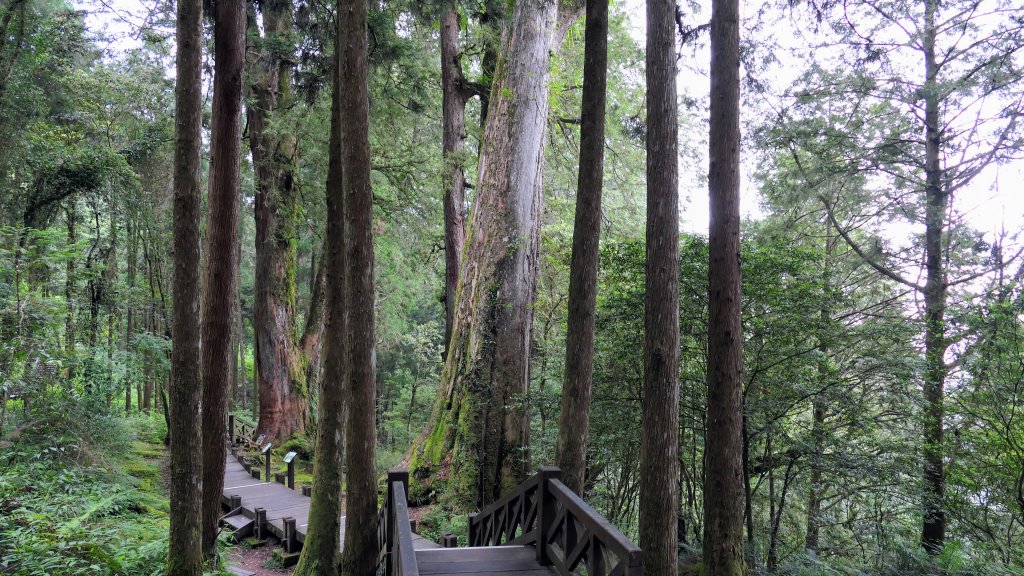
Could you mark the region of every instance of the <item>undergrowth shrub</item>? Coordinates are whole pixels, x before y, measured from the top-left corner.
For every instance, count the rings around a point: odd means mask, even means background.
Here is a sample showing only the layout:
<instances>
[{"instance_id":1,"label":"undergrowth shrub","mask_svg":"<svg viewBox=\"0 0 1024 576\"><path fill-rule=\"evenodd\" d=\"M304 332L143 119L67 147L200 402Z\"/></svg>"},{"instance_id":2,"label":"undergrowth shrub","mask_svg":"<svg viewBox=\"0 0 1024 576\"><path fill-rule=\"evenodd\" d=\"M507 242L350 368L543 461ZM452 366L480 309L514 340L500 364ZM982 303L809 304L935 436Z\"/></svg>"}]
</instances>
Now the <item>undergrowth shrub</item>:
<instances>
[{"instance_id":1,"label":"undergrowth shrub","mask_svg":"<svg viewBox=\"0 0 1024 576\"><path fill-rule=\"evenodd\" d=\"M48 418L43 425L34 425L17 444L0 453L0 573L24 576L105 575L155 576L163 573L167 545L168 507L161 481L163 421L159 416L118 417L107 412L83 419Z\"/></svg>"}]
</instances>

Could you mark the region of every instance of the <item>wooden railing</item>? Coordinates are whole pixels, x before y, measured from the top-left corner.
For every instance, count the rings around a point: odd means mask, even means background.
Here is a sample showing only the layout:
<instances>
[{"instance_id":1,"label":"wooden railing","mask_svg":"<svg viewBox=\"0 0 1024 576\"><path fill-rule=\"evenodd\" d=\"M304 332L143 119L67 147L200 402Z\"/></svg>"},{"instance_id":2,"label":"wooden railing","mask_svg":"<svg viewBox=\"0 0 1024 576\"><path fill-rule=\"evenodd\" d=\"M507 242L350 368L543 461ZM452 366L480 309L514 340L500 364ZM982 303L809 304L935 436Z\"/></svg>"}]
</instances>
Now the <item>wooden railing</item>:
<instances>
[{"instance_id":1,"label":"wooden railing","mask_svg":"<svg viewBox=\"0 0 1024 576\"><path fill-rule=\"evenodd\" d=\"M228 415L228 437L232 446L252 441L254 435L256 430L256 425L232 414Z\"/></svg>"},{"instance_id":2,"label":"wooden railing","mask_svg":"<svg viewBox=\"0 0 1024 576\"><path fill-rule=\"evenodd\" d=\"M480 512L469 516L469 546L495 546L509 544L531 544L536 547L537 559L542 565L549 565L561 576L584 574L588 576L641 576L643 572L642 558L640 549L560 481L560 471L556 468L541 468L538 473Z\"/></svg>"},{"instance_id":3,"label":"wooden railing","mask_svg":"<svg viewBox=\"0 0 1024 576\"><path fill-rule=\"evenodd\" d=\"M407 471L395 471L388 472L387 483L387 494L378 516L378 537L379 553L377 561L377 576L418 576L419 572L413 547L412 534L408 510L407 496L409 475Z\"/></svg>"}]
</instances>

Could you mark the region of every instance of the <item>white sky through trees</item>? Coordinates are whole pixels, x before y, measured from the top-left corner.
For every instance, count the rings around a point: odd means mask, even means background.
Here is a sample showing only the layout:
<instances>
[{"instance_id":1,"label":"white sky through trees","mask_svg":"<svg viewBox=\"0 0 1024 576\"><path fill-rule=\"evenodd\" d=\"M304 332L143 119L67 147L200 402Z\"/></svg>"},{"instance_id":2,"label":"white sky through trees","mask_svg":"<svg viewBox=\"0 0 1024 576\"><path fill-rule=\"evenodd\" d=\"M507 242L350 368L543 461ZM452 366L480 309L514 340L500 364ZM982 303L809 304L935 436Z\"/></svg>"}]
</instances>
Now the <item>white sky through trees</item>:
<instances>
[{"instance_id":1,"label":"white sky through trees","mask_svg":"<svg viewBox=\"0 0 1024 576\"><path fill-rule=\"evenodd\" d=\"M697 107L680 106L680 114L700 117L683 128L680 133L680 218L684 231L706 234L708 221L707 170L706 100L709 87L706 33L693 44L680 50L678 86L680 97L695 100ZM991 241L1004 230L1011 236L1024 226L1024 162L1016 161L1001 165L991 164L966 188L959 191L953 199L953 208L972 227L986 234L986 239ZM143 0L75 0L75 7L90 12L86 21L90 31L100 37L100 47L113 54L140 47L146 30L165 35L173 30L152 30L157 3ZM772 103L807 67L800 53L808 51L815 32L800 29L797 18L783 18L766 28L771 39L787 49L774 53L779 60L762 80L769 84L765 95L743 94L744 136L770 109ZM747 140L744 145L743 184L741 206L744 217L757 219L763 215L755 183L751 179L760 154ZM645 45L645 3L641 0L625 0L613 3L613 9L623 10L629 19L631 34L640 46ZM693 27L710 19L710 0L684 4L684 21ZM896 241L916 230L904 226L888 229L886 234ZM745 0L742 7L744 19L763 7L763 2ZM173 76L173 65L167 73Z\"/></svg>"}]
</instances>

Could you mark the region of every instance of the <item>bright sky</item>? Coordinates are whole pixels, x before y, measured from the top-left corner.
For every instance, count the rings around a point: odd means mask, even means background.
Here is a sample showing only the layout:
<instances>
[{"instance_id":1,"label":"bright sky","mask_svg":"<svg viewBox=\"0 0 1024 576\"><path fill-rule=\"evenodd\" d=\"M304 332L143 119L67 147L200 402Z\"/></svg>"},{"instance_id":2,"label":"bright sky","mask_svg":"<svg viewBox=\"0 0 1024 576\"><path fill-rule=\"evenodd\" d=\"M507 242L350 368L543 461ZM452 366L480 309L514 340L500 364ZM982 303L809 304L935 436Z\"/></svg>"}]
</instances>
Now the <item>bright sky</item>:
<instances>
[{"instance_id":1,"label":"bright sky","mask_svg":"<svg viewBox=\"0 0 1024 576\"><path fill-rule=\"evenodd\" d=\"M1017 162L1009 165L991 166L977 178L971 187L960 192L954 200L954 208L965 216L972 226L991 235L1004 229L1013 233L1024 226L1024 163ZM112 53L138 47L137 29L148 21L151 8L145 0L75 0L76 6L89 9L88 27L94 31L105 31L104 36L112 39L106 46ZM680 164L681 223L684 230L701 233L707 231L708 201L706 184L707 158L706 133L696 134L681 134L681 146L700 152L697 160L682 158ZM709 89L706 67L709 58L706 43L681 55L678 94L700 99L706 97ZM762 213L757 192L749 177L753 173L755 158L748 154L744 162L744 185L742 189L741 209L745 217L758 218ZM634 38L643 47L645 40L646 17L644 0L618 0L619 5L629 17ZM776 71L777 92L790 83L804 68L793 54L777 54L782 62ZM709 0L699 0L700 14L705 21L710 15ZM762 4L753 0L743 0L743 8L748 12ZM748 122L756 111L745 102L744 113ZM790 35L792 40L807 46L799 31ZM702 119L693 126L707 127Z\"/></svg>"}]
</instances>

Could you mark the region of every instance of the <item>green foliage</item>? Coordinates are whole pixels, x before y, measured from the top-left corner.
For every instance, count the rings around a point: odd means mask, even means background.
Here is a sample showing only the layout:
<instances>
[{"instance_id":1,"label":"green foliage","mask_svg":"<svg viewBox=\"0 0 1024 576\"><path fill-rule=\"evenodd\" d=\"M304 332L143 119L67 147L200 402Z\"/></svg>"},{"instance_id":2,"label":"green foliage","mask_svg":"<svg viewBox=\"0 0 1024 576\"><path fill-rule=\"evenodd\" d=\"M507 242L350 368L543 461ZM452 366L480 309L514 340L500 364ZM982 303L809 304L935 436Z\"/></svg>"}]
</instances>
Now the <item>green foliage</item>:
<instances>
[{"instance_id":1,"label":"green foliage","mask_svg":"<svg viewBox=\"0 0 1024 576\"><path fill-rule=\"evenodd\" d=\"M153 439L162 435L162 421L139 416L132 419L97 420L89 423L89 427L104 428L90 435L96 444L69 444L64 437L48 437L47 430L34 434L3 454L6 464L0 472L0 569L24 576L95 575L161 575L166 550L167 504L159 478L159 462L162 455L161 445ZM84 454L96 455L96 463L78 464ZM145 471L141 478L131 472Z\"/></svg>"}]
</instances>

